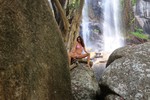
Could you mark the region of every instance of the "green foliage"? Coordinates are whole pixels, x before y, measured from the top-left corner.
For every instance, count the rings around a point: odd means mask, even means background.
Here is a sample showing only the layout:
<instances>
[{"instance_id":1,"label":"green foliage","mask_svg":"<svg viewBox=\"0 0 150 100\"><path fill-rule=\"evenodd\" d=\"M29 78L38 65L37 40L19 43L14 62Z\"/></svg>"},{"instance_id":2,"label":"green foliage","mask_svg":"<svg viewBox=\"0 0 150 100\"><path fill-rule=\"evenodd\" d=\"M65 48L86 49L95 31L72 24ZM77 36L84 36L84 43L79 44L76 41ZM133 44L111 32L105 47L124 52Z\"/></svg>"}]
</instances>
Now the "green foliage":
<instances>
[{"instance_id":1,"label":"green foliage","mask_svg":"<svg viewBox=\"0 0 150 100\"><path fill-rule=\"evenodd\" d=\"M92 30L97 33L100 31L96 29Z\"/></svg>"},{"instance_id":2,"label":"green foliage","mask_svg":"<svg viewBox=\"0 0 150 100\"><path fill-rule=\"evenodd\" d=\"M129 25L133 24L135 20L135 16L130 22Z\"/></svg>"},{"instance_id":3,"label":"green foliage","mask_svg":"<svg viewBox=\"0 0 150 100\"><path fill-rule=\"evenodd\" d=\"M121 6L123 9L124 5L124 0L119 1L121 2Z\"/></svg>"},{"instance_id":4,"label":"green foliage","mask_svg":"<svg viewBox=\"0 0 150 100\"><path fill-rule=\"evenodd\" d=\"M133 0L131 1L133 6L135 6L135 5L137 1L138 0Z\"/></svg>"},{"instance_id":5,"label":"green foliage","mask_svg":"<svg viewBox=\"0 0 150 100\"><path fill-rule=\"evenodd\" d=\"M79 7L79 0L74 0L68 5L69 9L75 9Z\"/></svg>"},{"instance_id":6,"label":"green foliage","mask_svg":"<svg viewBox=\"0 0 150 100\"><path fill-rule=\"evenodd\" d=\"M144 39L149 39L149 36L145 34L143 34L143 30L138 28L136 28L134 32L131 32L131 34L139 38Z\"/></svg>"}]
</instances>

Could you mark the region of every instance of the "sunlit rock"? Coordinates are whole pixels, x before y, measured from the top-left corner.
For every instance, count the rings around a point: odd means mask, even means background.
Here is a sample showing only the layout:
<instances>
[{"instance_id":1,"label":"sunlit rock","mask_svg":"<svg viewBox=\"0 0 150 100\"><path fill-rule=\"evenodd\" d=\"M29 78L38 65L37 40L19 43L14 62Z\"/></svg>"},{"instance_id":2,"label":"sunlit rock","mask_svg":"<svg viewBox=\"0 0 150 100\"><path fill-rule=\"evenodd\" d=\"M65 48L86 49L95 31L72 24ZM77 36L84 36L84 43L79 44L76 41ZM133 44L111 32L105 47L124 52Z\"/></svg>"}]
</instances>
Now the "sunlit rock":
<instances>
[{"instance_id":1,"label":"sunlit rock","mask_svg":"<svg viewBox=\"0 0 150 100\"><path fill-rule=\"evenodd\" d=\"M149 58L150 52L150 42L148 43L147 43L139 45L128 46L114 51L111 55L109 59L107 64L107 68L103 74L100 83L107 86L118 95L126 100L148 100L148 98L150 95L150 67L149 69L150 63L150 56ZM106 100L113 100L110 98ZM112 99L115 100L119 100L117 99Z\"/></svg>"}]
</instances>

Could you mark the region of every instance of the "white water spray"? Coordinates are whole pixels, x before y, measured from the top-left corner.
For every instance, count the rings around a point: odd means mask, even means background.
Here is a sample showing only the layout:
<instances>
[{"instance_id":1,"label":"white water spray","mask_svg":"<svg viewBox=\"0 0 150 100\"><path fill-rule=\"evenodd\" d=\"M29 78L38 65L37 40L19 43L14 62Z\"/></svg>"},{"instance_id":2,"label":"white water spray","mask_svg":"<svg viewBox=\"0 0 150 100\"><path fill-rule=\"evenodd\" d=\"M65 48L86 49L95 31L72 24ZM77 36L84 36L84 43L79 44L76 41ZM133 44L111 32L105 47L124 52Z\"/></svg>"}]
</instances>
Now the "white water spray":
<instances>
[{"instance_id":1,"label":"white water spray","mask_svg":"<svg viewBox=\"0 0 150 100\"><path fill-rule=\"evenodd\" d=\"M84 42L85 43L85 47L89 47L90 46L89 41L90 37L89 28L89 23L88 10L88 0L85 0L85 1L82 13L82 31L83 29L82 33Z\"/></svg>"},{"instance_id":2,"label":"white water spray","mask_svg":"<svg viewBox=\"0 0 150 100\"><path fill-rule=\"evenodd\" d=\"M124 40L122 35L121 26L122 23L120 17L121 19L120 6L120 0L103 0L103 5L104 9L103 7L104 10L103 11L104 15L103 30L104 48L103 46L104 51L109 52L111 52L118 48L123 46L124 44Z\"/></svg>"}]
</instances>

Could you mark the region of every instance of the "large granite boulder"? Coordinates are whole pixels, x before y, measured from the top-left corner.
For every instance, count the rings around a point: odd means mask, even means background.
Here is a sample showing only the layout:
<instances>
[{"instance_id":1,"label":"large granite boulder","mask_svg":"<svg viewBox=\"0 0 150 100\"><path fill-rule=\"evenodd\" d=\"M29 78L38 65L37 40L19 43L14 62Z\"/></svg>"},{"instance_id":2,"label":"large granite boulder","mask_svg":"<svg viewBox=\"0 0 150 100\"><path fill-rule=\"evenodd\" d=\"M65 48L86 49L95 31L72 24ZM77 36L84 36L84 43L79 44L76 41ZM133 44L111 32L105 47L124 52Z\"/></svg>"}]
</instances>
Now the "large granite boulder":
<instances>
[{"instance_id":1,"label":"large granite boulder","mask_svg":"<svg viewBox=\"0 0 150 100\"><path fill-rule=\"evenodd\" d=\"M62 40L59 28L58 27L48 3L48 1L44 0L0 0L0 100L63 100L72 100L71 87L71 83L69 71L68 66L67 53Z\"/></svg>"},{"instance_id":2,"label":"large granite boulder","mask_svg":"<svg viewBox=\"0 0 150 100\"><path fill-rule=\"evenodd\" d=\"M150 42L147 43L139 45L134 45L121 48L113 52L110 57L107 64L107 68L103 74L100 82L100 86L103 85L107 86L108 89L112 90L115 94L111 95L110 93L105 93L107 94L105 99L108 100L118 100L122 98L123 98L126 100L148 100L149 97L150 99L150 55ZM113 98L115 99L112 99Z\"/></svg>"},{"instance_id":3,"label":"large granite boulder","mask_svg":"<svg viewBox=\"0 0 150 100\"><path fill-rule=\"evenodd\" d=\"M74 96L75 100L96 100L96 97L97 99L99 92L100 94L100 88L99 90L98 81L97 83L95 76L94 78L94 74L91 68L90 70L85 64L81 64L81 63L76 66L78 67L75 67L75 68L71 70L71 80L72 88L72 92Z\"/></svg>"}]
</instances>

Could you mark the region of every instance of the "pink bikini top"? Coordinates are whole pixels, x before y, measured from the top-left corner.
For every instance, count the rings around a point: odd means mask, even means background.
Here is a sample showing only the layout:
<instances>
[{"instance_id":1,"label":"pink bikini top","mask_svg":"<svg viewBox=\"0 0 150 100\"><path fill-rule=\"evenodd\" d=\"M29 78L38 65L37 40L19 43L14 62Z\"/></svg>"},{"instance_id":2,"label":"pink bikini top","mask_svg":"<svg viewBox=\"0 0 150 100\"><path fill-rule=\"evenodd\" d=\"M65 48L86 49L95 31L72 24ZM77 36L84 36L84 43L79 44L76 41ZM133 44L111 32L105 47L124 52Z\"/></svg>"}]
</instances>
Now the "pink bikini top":
<instances>
[{"instance_id":1,"label":"pink bikini top","mask_svg":"<svg viewBox=\"0 0 150 100\"><path fill-rule=\"evenodd\" d=\"M82 45L81 47L78 43L76 46L77 49L82 48Z\"/></svg>"}]
</instances>

